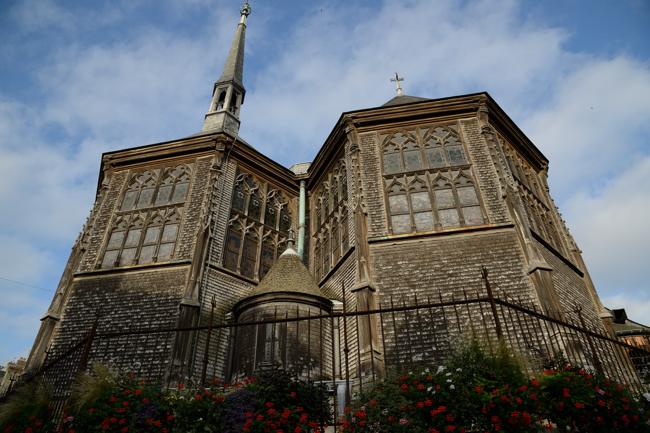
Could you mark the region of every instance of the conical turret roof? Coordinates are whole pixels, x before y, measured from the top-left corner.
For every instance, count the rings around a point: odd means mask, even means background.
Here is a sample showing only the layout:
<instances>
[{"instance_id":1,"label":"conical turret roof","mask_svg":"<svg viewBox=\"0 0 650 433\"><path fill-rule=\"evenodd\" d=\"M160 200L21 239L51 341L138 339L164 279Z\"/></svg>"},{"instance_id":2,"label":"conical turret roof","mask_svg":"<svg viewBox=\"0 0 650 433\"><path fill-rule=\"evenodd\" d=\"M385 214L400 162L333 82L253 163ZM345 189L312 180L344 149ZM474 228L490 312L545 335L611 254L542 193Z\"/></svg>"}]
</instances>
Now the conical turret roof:
<instances>
[{"instance_id":1,"label":"conical turret roof","mask_svg":"<svg viewBox=\"0 0 650 433\"><path fill-rule=\"evenodd\" d=\"M270 293L289 292L300 293L315 296L322 298L326 298L320 289L314 278L302 262L298 254L292 247L288 247L280 256L276 262L254 290L251 296L253 296Z\"/></svg>"}]
</instances>

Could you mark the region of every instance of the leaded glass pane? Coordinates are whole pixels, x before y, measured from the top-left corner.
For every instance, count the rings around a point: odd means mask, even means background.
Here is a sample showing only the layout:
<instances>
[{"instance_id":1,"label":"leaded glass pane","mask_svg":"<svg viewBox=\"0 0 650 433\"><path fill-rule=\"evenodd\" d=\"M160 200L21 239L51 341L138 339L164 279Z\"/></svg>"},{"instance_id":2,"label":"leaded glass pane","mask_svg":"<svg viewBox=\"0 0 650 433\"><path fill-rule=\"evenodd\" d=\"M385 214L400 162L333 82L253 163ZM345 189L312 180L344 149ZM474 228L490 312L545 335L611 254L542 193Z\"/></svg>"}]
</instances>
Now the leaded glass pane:
<instances>
[{"instance_id":1,"label":"leaded glass pane","mask_svg":"<svg viewBox=\"0 0 650 433\"><path fill-rule=\"evenodd\" d=\"M257 240L250 236L246 236L242 254L242 260L240 270L241 274L247 277L252 278L254 277L256 260L258 243Z\"/></svg>"},{"instance_id":2,"label":"leaded glass pane","mask_svg":"<svg viewBox=\"0 0 650 433\"><path fill-rule=\"evenodd\" d=\"M464 219L466 225L479 225L483 223L483 217L481 212L481 208L478 206L474 206L472 207L466 207L462 209Z\"/></svg>"},{"instance_id":3,"label":"leaded glass pane","mask_svg":"<svg viewBox=\"0 0 650 433\"><path fill-rule=\"evenodd\" d=\"M442 209L456 206L455 203L452 191L451 189L445 189L441 190L434 190L435 195L436 203L438 209Z\"/></svg>"},{"instance_id":4,"label":"leaded glass pane","mask_svg":"<svg viewBox=\"0 0 650 433\"><path fill-rule=\"evenodd\" d=\"M172 203L173 201L175 203L184 201L186 197L189 185L188 183L178 183L175 187L172 199Z\"/></svg>"},{"instance_id":5,"label":"leaded glass pane","mask_svg":"<svg viewBox=\"0 0 650 433\"><path fill-rule=\"evenodd\" d=\"M417 149L412 151L408 151L404 152L404 158L405 162L406 170L411 171L421 169L422 165L420 153Z\"/></svg>"},{"instance_id":6,"label":"leaded glass pane","mask_svg":"<svg viewBox=\"0 0 650 433\"><path fill-rule=\"evenodd\" d=\"M240 234L234 231L230 230L227 237L226 248L224 260L224 266L229 269L236 270L239 257L239 251L241 240Z\"/></svg>"},{"instance_id":7,"label":"leaded glass pane","mask_svg":"<svg viewBox=\"0 0 650 433\"><path fill-rule=\"evenodd\" d=\"M121 248L125 233L124 231L114 231L111 235L109 242L108 241L107 249L117 249Z\"/></svg>"},{"instance_id":8,"label":"leaded glass pane","mask_svg":"<svg viewBox=\"0 0 650 433\"><path fill-rule=\"evenodd\" d=\"M427 191L421 191L423 192L411 193L411 200L412 208L414 212L429 210L431 209L430 199L429 195Z\"/></svg>"},{"instance_id":9,"label":"leaded glass pane","mask_svg":"<svg viewBox=\"0 0 650 433\"><path fill-rule=\"evenodd\" d=\"M274 207L272 202L267 202L265 213L265 223L266 225L275 229L276 228L277 214L275 207Z\"/></svg>"},{"instance_id":10,"label":"leaded glass pane","mask_svg":"<svg viewBox=\"0 0 650 433\"><path fill-rule=\"evenodd\" d=\"M287 209L285 207L281 210L280 231L287 233L291 227L291 219Z\"/></svg>"},{"instance_id":11,"label":"leaded glass pane","mask_svg":"<svg viewBox=\"0 0 650 433\"><path fill-rule=\"evenodd\" d=\"M248 216L251 218L259 221L261 214L261 202L259 194L257 192L252 195L249 203L248 212Z\"/></svg>"},{"instance_id":12,"label":"leaded glass pane","mask_svg":"<svg viewBox=\"0 0 650 433\"><path fill-rule=\"evenodd\" d=\"M414 220L417 232L424 231L433 230L433 218L431 212L422 212L414 214Z\"/></svg>"},{"instance_id":13,"label":"leaded glass pane","mask_svg":"<svg viewBox=\"0 0 650 433\"><path fill-rule=\"evenodd\" d=\"M154 226L156 227L151 227L147 228L145 235L145 238L143 242L144 245L148 245L157 243L160 231L160 227L158 226Z\"/></svg>"},{"instance_id":14,"label":"leaded glass pane","mask_svg":"<svg viewBox=\"0 0 650 433\"><path fill-rule=\"evenodd\" d=\"M398 153L388 153L384 155L384 170L385 174L390 174L397 173L401 171L400 156Z\"/></svg>"},{"instance_id":15,"label":"leaded glass pane","mask_svg":"<svg viewBox=\"0 0 650 433\"><path fill-rule=\"evenodd\" d=\"M457 191L460 203L461 206L465 206L478 205L479 203L476 193L475 189L472 185L468 187L461 187L457 188Z\"/></svg>"},{"instance_id":16,"label":"leaded glass pane","mask_svg":"<svg viewBox=\"0 0 650 433\"><path fill-rule=\"evenodd\" d=\"M153 257L155 253L156 247L155 245L152 245L148 246L144 246L141 250L139 258L139 263L142 264L149 263L153 262Z\"/></svg>"},{"instance_id":17,"label":"leaded glass pane","mask_svg":"<svg viewBox=\"0 0 650 433\"><path fill-rule=\"evenodd\" d=\"M134 263L137 248L125 248L122 252L120 258L119 264L122 265L129 265Z\"/></svg>"},{"instance_id":18,"label":"leaded glass pane","mask_svg":"<svg viewBox=\"0 0 650 433\"><path fill-rule=\"evenodd\" d=\"M125 244L123 245L126 247L136 247L138 244L140 239L141 233L141 229L131 229L128 233Z\"/></svg>"},{"instance_id":19,"label":"leaded glass pane","mask_svg":"<svg viewBox=\"0 0 650 433\"><path fill-rule=\"evenodd\" d=\"M135 206L135 201L138 194L138 193L137 189L136 191L127 191L125 194L122 205L121 209L124 210L130 210L134 208Z\"/></svg>"},{"instance_id":20,"label":"leaded glass pane","mask_svg":"<svg viewBox=\"0 0 650 433\"><path fill-rule=\"evenodd\" d=\"M164 185L159 188L156 198L155 203L155 205L162 205L166 204L170 202L170 198L173 186L171 185Z\"/></svg>"},{"instance_id":21,"label":"leaded glass pane","mask_svg":"<svg viewBox=\"0 0 650 433\"><path fill-rule=\"evenodd\" d=\"M445 162L442 153L441 149L437 148L430 149L426 149L426 153L429 165L432 169L433 168L445 167Z\"/></svg>"},{"instance_id":22,"label":"leaded glass pane","mask_svg":"<svg viewBox=\"0 0 650 433\"><path fill-rule=\"evenodd\" d=\"M438 212L440 222L443 227L455 227L460 225L458 212L457 209L445 209Z\"/></svg>"},{"instance_id":23,"label":"leaded glass pane","mask_svg":"<svg viewBox=\"0 0 650 433\"><path fill-rule=\"evenodd\" d=\"M389 202L391 214L396 214L405 213L409 212L408 204L407 200L406 195L396 195L392 196L389 196Z\"/></svg>"},{"instance_id":24,"label":"leaded glass pane","mask_svg":"<svg viewBox=\"0 0 650 433\"><path fill-rule=\"evenodd\" d=\"M245 195L241 189L241 185L238 185L236 190L233 196L233 199L232 208L239 211L243 211L244 210L245 202Z\"/></svg>"},{"instance_id":25,"label":"leaded glass pane","mask_svg":"<svg viewBox=\"0 0 650 433\"><path fill-rule=\"evenodd\" d=\"M161 244L159 250L157 259L159 260L157 261L163 261L170 260L172 256L174 248L175 243L163 243L165 244Z\"/></svg>"},{"instance_id":26,"label":"leaded glass pane","mask_svg":"<svg viewBox=\"0 0 650 433\"><path fill-rule=\"evenodd\" d=\"M342 251L344 252L348 250L349 246L349 231L347 215L345 215L345 217L341 219L342 241Z\"/></svg>"},{"instance_id":27,"label":"leaded glass pane","mask_svg":"<svg viewBox=\"0 0 650 433\"><path fill-rule=\"evenodd\" d=\"M138 200L137 206L138 208L142 208L150 206L153 198L154 188L144 188L146 189L142 189Z\"/></svg>"},{"instance_id":28,"label":"leaded glass pane","mask_svg":"<svg viewBox=\"0 0 650 433\"><path fill-rule=\"evenodd\" d=\"M178 228L178 224L169 224L164 226L162 237L162 242L166 242L175 241L176 239Z\"/></svg>"},{"instance_id":29,"label":"leaded glass pane","mask_svg":"<svg viewBox=\"0 0 650 433\"><path fill-rule=\"evenodd\" d=\"M107 251L104 255L101 267L105 269L109 268L113 268L119 252L118 250L114 250L112 251Z\"/></svg>"},{"instance_id":30,"label":"leaded glass pane","mask_svg":"<svg viewBox=\"0 0 650 433\"><path fill-rule=\"evenodd\" d=\"M391 220L392 224L393 233L398 234L403 233L407 233L411 232L411 228L410 217L409 215L394 215Z\"/></svg>"},{"instance_id":31,"label":"leaded glass pane","mask_svg":"<svg viewBox=\"0 0 650 433\"><path fill-rule=\"evenodd\" d=\"M461 146L455 146L453 147L447 147L447 152L450 164L453 165L465 164L466 162L465 156Z\"/></svg>"},{"instance_id":32,"label":"leaded glass pane","mask_svg":"<svg viewBox=\"0 0 650 433\"><path fill-rule=\"evenodd\" d=\"M271 243L265 242L262 247L261 253L260 266L259 276L260 280L261 280L271 267L273 263L274 259L274 248Z\"/></svg>"}]
</instances>

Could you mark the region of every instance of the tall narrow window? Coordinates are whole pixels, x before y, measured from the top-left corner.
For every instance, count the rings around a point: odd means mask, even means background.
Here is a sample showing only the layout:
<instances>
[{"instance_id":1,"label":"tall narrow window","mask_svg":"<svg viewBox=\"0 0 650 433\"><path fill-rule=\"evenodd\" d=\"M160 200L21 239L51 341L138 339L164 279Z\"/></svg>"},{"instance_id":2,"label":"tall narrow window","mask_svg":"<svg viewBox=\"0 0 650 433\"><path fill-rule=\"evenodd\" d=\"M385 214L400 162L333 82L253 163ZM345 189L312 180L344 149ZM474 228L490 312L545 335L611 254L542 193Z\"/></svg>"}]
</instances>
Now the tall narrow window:
<instances>
[{"instance_id":1,"label":"tall narrow window","mask_svg":"<svg viewBox=\"0 0 650 433\"><path fill-rule=\"evenodd\" d=\"M258 241L257 234L249 230L246 234L242 251L242 257L240 271L242 275L252 279L255 275L258 247Z\"/></svg>"},{"instance_id":2,"label":"tall narrow window","mask_svg":"<svg viewBox=\"0 0 650 433\"><path fill-rule=\"evenodd\" d=\"M215 110L218 111L222 110L224 107L226 95L226 89L221 89L223 90L219 90L219 95L216 102L215 106Z\"/></svg>"},{"instance_id":3,"label":"tall narrow window","mask_svg":"<svg viewBox=\"0 0 650 433\"><path fill-rule=\"evenodd\" d=\"M224 266L227 268L236 272L238 271L239 257L242 236L241 235L241 228L238 223L232 223L229 227L226 238L226 242L224 254Z\"/></svg>"},{"instance_id":4,"label":"tall narrow window","mask_svg":"<svg viewBox=\"0 0 650 433\"><path fill-rule=\"evenodd\" d=\"M314 239L314 273L319 279L330 270L344 255L349 248L347 221L348 190L345 160L341 158L335 162L330 171L324 175L320 185L313 194L312 203L316 214L312 227Z\"/></svg>"},{"instance_id":5,"label":"tall narrow window","mask_svg":"<svg viewBox=\"0 0 650 433\"><path fill-rule=\"evenodd\" d=\"M237 225L230 225L226 239L223 262L224 267L251 279L261 279L268 271L280 252L282 240L285 239L292 224L291 215L288 208L288 200L284 194L278 190L271 189L269 185L259 181L250 174L239 172L236 178L231 205L231 221L237 221Z\"/></svg>"},{"instance_id":6,"label":"tall narrow window","mask_svg":"<svg viewBox=\"0 0 650 433\"><path fill-rule=\"evenodd\" d=\"M276 251L272 235L269 235L264 241L262 245L260 263L259 279L261 280L266 274L270 269L275 260L275 253Z\"/></svg>"}]
</instances>

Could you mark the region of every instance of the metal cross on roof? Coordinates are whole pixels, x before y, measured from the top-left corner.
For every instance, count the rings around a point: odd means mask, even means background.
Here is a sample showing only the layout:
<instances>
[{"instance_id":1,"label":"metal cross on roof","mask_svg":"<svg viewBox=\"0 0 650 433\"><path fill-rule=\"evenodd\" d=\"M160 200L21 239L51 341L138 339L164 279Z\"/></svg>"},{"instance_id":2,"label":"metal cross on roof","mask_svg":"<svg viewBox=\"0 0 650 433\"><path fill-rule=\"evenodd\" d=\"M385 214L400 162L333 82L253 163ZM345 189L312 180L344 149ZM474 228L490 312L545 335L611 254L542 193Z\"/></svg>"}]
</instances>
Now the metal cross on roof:
<instances>
[{"instance_id":1,"label":"metal cross on roof","mask_svg":"<svg viewBox=\"0 0 650 433\"><path fill-rule=\"evenodd\" d=\"M400 83L401 81L405 81L403 77L399 77L398 73L396 71L395 75L396 76L389 81L397 83L396 84L396 91L398 96L402 96L403 94L403 90Z\"/></svg>"}]
</instances>

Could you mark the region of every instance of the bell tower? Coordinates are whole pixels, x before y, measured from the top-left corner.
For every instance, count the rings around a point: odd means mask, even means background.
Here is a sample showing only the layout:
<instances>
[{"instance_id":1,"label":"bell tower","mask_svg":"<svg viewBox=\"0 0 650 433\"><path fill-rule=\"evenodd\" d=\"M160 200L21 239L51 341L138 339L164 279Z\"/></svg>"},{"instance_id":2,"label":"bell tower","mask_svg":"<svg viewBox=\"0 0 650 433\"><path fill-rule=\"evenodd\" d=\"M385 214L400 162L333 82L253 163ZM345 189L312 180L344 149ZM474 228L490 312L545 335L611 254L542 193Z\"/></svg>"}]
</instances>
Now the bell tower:
<instances>
[{"instance_id":1,"label":"bell tower","mask_svg":"<svg viewBox=\"0 0 650 433\"><path fill-rule=\"evenodd\" d=\"M202 131L228 130L237 133L240 125L239 112L244 101L245 91L243 83L243 69L246 22L248 16L252 12L248 1L242 6L240 20L237 26L231 47L220 78L214 84L210 106L206 114Z\"/></svg>"}]
</instances>

